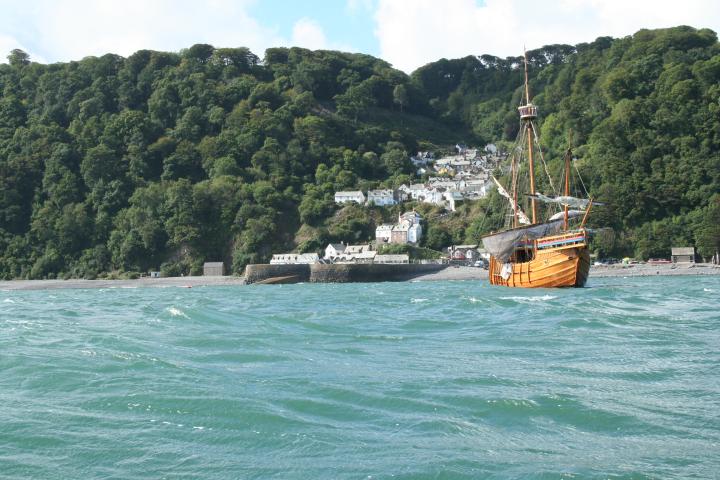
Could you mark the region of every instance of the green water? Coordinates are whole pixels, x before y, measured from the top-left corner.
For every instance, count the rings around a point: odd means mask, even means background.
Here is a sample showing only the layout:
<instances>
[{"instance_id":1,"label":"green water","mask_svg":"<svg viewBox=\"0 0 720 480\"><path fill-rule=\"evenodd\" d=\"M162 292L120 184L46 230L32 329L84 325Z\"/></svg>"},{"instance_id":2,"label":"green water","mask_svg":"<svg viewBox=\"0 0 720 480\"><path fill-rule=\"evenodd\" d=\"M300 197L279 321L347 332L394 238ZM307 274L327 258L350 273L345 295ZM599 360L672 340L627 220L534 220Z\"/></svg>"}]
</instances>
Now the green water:
<instances>
[{"instance_id":1,"label":"green water","mask_svg":"<svg viewBox=\"0 0 720 480\"><path fill-rule=\"evenodd\" d=\"M527 291L488 286L480 282L445 282L142 289L125 289L0 292L0 479L188 478L216 479L549 478L717 478L720 466L720 277L671 277L641 279L590 279L589 288Z\"/></svg>"}]
</instances>

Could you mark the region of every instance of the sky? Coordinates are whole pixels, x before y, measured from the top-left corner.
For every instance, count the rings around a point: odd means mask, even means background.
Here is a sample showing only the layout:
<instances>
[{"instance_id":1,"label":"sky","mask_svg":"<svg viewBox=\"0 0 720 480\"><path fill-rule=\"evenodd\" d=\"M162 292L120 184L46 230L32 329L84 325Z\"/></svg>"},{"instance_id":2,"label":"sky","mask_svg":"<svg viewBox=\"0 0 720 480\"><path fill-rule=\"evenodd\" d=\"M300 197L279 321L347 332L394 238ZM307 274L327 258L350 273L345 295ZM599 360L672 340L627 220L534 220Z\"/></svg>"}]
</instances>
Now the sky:
<instances>
[{"instance_id":1,"label":"sky","mask_svg":"<svg viewBox=\"0 0 720 480\"><path fill-rule=\"evenodd\" d=\"M32 60L44 63L74 60L111 53L127 56L140 49L178 51L197 43L208 43L218 47L247 46L261 58L266 48L278 46L298 46L313 49L329 49L365 53L382 58L407 73L437 59L489 54L502 57L520 55L524 47L532 50L548 44L589 42L600 36L620 37L630 35L642 28L658 28L683 25L720 31L720 0L314 0L0 0L0 56L2 60L15 47L30 53Z\"/></svg>"}]
</instances>

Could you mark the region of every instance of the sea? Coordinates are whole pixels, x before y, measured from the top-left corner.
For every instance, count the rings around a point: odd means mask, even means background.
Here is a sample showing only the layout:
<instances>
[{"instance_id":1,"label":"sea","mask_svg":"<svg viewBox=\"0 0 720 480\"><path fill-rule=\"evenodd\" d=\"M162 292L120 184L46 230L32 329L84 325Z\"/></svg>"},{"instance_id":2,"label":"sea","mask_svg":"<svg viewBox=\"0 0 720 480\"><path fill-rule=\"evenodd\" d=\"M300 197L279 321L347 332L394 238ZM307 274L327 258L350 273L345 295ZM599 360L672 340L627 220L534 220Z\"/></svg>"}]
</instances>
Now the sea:
<instances>
[{"instance_id":1,"label":"sea","mask_svg":"<svg viewBox=\"0 0 720 480\"><path fill-rule=\"evenodd\" d=\"M524 290L493 287L478 281L253 286L81 289L0 292L0 479L628 479L719 478L720 462L720 277L689 277L593 278L581 289Z\"/></svg>"}]
</instances>

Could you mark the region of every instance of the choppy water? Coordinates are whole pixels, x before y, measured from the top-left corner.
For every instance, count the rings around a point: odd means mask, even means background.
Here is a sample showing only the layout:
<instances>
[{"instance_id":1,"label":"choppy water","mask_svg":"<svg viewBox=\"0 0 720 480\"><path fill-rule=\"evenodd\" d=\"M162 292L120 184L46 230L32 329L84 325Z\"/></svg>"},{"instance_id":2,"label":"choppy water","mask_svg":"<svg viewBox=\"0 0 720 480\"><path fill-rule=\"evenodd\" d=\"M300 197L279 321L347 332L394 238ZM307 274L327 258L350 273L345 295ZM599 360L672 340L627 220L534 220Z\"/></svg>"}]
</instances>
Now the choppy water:
<instances>
[{"instance_id":1,"label":"choppy water","mask_svg":"<svg viewBox=\"0 0 720 480\"><path fill-rule=\"evenodd\" d=\"M480 282L445 282L366 284L0 292L0 479L177 478L202 479L533 478L716 478L720 469L720 278L681 277L637 279L594 279L586 289L525 291L490 287Z\"/></svg>"}]
</instances>

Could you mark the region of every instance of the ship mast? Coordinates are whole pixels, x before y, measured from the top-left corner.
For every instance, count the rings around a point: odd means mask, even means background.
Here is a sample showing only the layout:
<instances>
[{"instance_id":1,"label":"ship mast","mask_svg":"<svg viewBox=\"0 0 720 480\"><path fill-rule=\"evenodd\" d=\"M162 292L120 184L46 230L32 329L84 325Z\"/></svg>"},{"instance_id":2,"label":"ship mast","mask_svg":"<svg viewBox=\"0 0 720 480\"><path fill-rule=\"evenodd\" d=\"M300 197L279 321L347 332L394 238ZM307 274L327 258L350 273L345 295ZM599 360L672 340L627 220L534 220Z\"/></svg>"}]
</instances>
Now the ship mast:
<instances>
[{"instance_id":1,"label":"ship mast","mask_svg":"<svg viewBox=\"0 0 720 480\"><path fill-rule=\"evenodd\" d=\"M568 148L565 157L565 176L564 195L569 197L570 193L569 184L570 168L570 164L572 152L571 148ZM565 204L564 209L564 230L568 230L569 215L568 217L569 208L568 204Z\"/></svg>"},{"instance_id":2,"label":"ship mast","mask_svg":"<svg viewBox=\"0 0 720 480\"><path fill-rule=\"evenodd\" d=\"M524 127L527 133L529 170L530 182L530 195L536 195L535 183L533 151L534 131L533 121L537 116L537 107L532 104L530 100L528 73L527 53L525 50L524 55L525 102L525 105L519 107L520 118L524 123ZM532 224L537 223L537 208L535 198L531 198Z\"/></svg>"}]
</instances>

